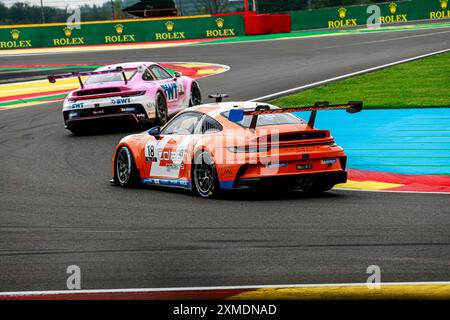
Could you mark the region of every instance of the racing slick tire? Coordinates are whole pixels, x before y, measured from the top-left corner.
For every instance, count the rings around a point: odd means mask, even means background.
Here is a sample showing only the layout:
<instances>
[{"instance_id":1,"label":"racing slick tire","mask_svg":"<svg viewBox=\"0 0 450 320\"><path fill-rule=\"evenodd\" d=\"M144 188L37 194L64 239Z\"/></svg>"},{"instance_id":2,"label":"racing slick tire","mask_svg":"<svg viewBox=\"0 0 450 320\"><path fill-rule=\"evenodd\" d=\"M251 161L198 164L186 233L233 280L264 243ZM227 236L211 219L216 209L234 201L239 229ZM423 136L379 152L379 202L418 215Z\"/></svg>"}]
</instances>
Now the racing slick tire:
<instances>
[{"instance_id":1,"label":"racing slick tire","mask_svg":"<svg viewBox=\"0 0 450 320\"><path fill-rule=\"evenodd\" d=\"M158 92L155 99L156 103L156 124L160 126L162 126L166 124L169 118L168 113L167 104L166 100L164 96L161 92Z\"/></svg>"},{"instance_id":2,"label":"racing slick tire","mask_svg":"<svg viewBox=\"0 0 450 320\"><path fill-rule=\"evenodd\" d=\"M193 82L191 90L191 94L189 103L189 107L200 105L202 102L202 97L200 89L197 83Z\"/></svg>"},{"instance_id":3,"label":"racing slick tire","mask_svg":"<svg viewBox=\"0 0 450 320\"><path fill-rule=\"evenodd\" d=\"M216 168L213 158L209 152L205 150L196 153L193 164L192 169L192 188L195 194L203 198L210 198L216 196L220 190L220 186Z\"/></svg>"},{"instance_id":4,"label":"racing slick tire","mask_svg":"<svg viewBox=\"0 0 450 320\"><path fill-rule=\"evenodd\" d=\"M120 186L125 187L132 187L138 185L140 181L140 176L135 163L134 158L130 150L126 146L122 146L118 151L116 155L115 164L115 180Z\"/></svg>"}]
</instances>

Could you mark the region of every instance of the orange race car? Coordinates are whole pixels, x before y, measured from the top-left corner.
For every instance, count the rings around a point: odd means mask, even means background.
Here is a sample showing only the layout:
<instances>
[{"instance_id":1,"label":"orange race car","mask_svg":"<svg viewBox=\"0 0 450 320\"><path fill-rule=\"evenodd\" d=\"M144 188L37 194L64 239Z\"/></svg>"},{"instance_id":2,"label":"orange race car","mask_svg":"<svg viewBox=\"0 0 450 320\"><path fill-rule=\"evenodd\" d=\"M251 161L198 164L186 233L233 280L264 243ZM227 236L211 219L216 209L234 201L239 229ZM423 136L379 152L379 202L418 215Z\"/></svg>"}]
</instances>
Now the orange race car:
<instances>
[{"instance_id":1,"label":"orange race car","mask_svg":"<svg viewBox=\"0 0 450 320\"><path fill-rule=\"evenodd\" d=\"M138 184L178 187L192 190L201 197L209 198L222 189L238 189L258 187L270 187L280 189L298 189L308 192L321 192L329 190L336 184L347 182L346 166L347 158L342 148L336 144L329 131L314 128L317 110L345 109L350 113L362 111L362 102L351 102L341 105L330 105L326 102L318 103L314 106L288 109L281 109L271 105L253 102L234 102L220 103L216 102L187 109L179 113L163 127L155 127L146 132L125 137L119 143L113 157L113 182L125 187ZM308 123L291 112L312 111ZM217 95L215 101L221 101L221 96Z\"/></svg>"}]
</instances>

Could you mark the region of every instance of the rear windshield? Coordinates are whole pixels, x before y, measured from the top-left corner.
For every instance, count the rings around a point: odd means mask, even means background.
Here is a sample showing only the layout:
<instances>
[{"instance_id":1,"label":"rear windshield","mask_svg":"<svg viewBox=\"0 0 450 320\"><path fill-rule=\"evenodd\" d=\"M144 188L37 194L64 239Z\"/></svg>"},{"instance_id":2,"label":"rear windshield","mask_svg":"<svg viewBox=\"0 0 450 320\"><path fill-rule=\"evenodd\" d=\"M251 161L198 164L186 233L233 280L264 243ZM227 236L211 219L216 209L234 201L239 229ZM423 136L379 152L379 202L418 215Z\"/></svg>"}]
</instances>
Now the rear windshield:
<instances>
[{"instance_id":1,"label":"rear windshield","mask_svg":"<svg viewBox=\"0 0 450 320\"><path fill-rule=\"evenodd\" d=\"M124 79L122 73L118 72L119 73L112 73L95 75L91 76L86 80L85 84L91 84L108 82L123 81L124 81ZM125 72L125 73L127 80L131 80L135 75L137 71L128 71L130 72Z\"/></svg>"},{"instance_id":2,"label":"rear windshield","mask_svg":"<svg viewBox=\"0 0 450 320\"><path fill-rule=\"evenodd\" d=\"M306 122L302 119L291 113L282 113L278 114L269 114L259 115L257 119L257 127L266 126L276 125L293 124L305 124ZM252 120L253 116L244 116L244 119L241 121L236 123L245 128L249 128ZM221 114L228 119L229 112L228 111ZM252 111L250 110L244 110L247 111Z\"/></svg>"}]
</instances>

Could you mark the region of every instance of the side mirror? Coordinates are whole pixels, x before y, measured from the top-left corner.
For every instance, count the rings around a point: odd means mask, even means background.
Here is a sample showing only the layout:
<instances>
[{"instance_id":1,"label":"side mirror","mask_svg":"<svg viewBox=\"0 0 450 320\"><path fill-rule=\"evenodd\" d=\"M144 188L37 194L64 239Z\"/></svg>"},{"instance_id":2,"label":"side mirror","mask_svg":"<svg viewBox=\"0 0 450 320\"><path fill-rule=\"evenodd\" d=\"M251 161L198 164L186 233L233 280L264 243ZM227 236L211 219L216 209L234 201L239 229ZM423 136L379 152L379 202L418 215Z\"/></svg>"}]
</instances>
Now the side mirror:
<instances>
[{"instance_id":1,"label":"side mirror","mask_svg":"<svg viewBox=\"0 0 450 320\"><path fill-rule=\"evenodd\" d=\"M161 132L161 128L159 126L151 128L148 132L148 134L156 138L157 139L161 138L160 137Z\"/></svg>"},{"instance_id":2,"label":"side mirror","mask_svg":"<svg viewBox=\"0 0 450 320\"><path fill-rule=\"evenodd\" d=\"M181 77L182 75L182 73L180 72L176 72L178 71L174 72L174 77L177 78Z\"/></svg>"},{"instance_id":3,"label":"side mirror","mask_svg":"<svg viewBox=\"0 0 450 320\"><path fill-rule=\"evenodd\" d=\"M235 123L242 121L244 118L244 110L240 109L231 109L229 112L228 120Z\"/></svg>"}]
</instances>

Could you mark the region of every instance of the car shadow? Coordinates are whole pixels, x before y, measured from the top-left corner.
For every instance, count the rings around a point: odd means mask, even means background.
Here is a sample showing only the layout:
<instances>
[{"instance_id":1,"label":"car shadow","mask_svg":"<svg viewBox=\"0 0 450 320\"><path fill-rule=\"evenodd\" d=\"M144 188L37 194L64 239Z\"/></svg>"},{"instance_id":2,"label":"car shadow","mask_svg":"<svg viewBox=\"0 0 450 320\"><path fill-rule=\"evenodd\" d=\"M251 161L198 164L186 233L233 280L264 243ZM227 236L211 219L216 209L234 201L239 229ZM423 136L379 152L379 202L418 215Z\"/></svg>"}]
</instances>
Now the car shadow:
<instances>
[{"instance_id":1,"label":"car shadow","mask_svg":"<svg viewBox=\"0 0 450 320\"><path fill-rule=\"evenodd\" d=\"M225 200L246 201L275 201L282 200L321 199L330 199L342 197L343 195L332 191L324 192L315 194L305 193L300 190L283 191L275 190L228 190L223 192L215 198Z\"/></svg>"},{"instance_id":2,"label":"car shadow","mask_svg":"<svg viewBox=\"0 0 450 320\"><path fill-rule=\"evenodd\" d=\"M118 134L134 134L142 132L148 130L157 124L148 124L131 125L113 126L104 126L93 128L88 128L79 132L75 133L70 133L69 131L69 136L74 138L81 137L98 136Z\"/></svg>"},{"instance_id":3,"label":"car shadow","mask_svg":"<svg viewBox=\"0 0 450 320\"><path fill-rule=\"evenodd\" d=\"M262 202L267 201L289 200L314 199L335 199L349 196L348 194L344 194L335 190L315 194L305 193L300 190L285 191L269 190L254 190L251 189L247 190L223 190L217 195L208 199L204 199L206 201L225 200L223 201L258 201ZM148 185L142 185L136 187L136 188L159 192L176 194L186 196L192 197L196 199L202 199L196 195L190 190L179 188L164 187Z\"/></svg>"}]
</instances>

